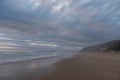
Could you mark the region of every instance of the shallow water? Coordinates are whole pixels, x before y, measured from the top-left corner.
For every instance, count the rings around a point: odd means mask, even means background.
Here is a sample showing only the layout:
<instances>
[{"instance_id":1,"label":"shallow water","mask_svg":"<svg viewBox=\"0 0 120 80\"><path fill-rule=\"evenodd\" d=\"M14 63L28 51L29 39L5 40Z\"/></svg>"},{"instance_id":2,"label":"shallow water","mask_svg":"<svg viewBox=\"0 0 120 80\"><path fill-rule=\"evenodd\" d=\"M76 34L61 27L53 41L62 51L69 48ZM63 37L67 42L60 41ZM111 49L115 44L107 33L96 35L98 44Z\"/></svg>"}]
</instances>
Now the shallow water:
<instances>
[{"instance_id":1,"label":"shallow water","mask_svg":"<svg viewBox=\"0 0 120 80\"><path fill-rule=\"evenodd\" d=\"M4 53L6 52L0 53L0 64L2 64L12 62L24 61L36 59L45 58L54 57L61 56L72 55L73 54L74 55L72 51L41 51L37 52L27 52L29 53L25 52L16 52L12 53L10 52Z\"/></svg>"},{"instance_id":2,"label":"shallow water","mask_svg":"<svg viewBox=\"0 0 120 80\"><path fill-rule=\"evenodd\" d=\"M53 52L55 53L51 52L47 53L48 52L44 53L46 52L42 53L4 53L0 55L0 59L2 63L2 61L5 62L6 60L10 61L6 64L1 64L0 67L0 80L30 80L28 79L26 78L30 78L30 75L33 79L34 77L36 78L40 78L40 76L44 76L50 73L56 69L56 66L53 64L55 63L64 59L64 58L68 58L73 56L74 54L75 56L75 53L67 51L63 52L59 51L57 52ZM13 59L14 63L10 63ZM19 61L22 60L24 61ZM37 80L39 79L34 79ZM31 60L32 59L34 60Z\"/></svg>"}]
</instances>

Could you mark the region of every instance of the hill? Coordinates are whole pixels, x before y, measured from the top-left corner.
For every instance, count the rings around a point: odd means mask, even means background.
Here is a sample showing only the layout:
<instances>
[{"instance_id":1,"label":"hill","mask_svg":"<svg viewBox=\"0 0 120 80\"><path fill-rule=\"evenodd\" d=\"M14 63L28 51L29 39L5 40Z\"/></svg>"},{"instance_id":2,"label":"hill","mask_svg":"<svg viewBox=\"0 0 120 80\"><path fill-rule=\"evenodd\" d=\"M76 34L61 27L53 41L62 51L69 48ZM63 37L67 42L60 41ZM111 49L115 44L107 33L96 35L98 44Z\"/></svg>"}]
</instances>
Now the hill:
<instances>
[{"instance_id":1,"label":"hill","mask_svg":"<svg viewBox=\"0 0 120 80\"><path fill-rule=\"evenodd\" d=\"M120 40L113 40L115 41L110 41L105 43L93 46L90 46L82 49L81 51L84 52L107 52L112 51L119 52L120 50Z\"/></svg>"}]
</instances>

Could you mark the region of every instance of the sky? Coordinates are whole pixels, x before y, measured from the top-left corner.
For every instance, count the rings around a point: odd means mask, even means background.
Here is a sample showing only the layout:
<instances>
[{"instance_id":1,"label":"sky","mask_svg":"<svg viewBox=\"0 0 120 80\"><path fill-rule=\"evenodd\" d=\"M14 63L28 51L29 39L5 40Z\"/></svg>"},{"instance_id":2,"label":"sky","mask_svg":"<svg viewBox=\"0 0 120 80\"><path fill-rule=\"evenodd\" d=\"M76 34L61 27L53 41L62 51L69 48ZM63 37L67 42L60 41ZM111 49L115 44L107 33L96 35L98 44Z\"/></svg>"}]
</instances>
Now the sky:
<instances>
[{"instance_id":1,"label":"sky","mask_svg":"<svg viewBox=\"0 0 120 80\"><path fill-rule=\"evenodd\" d=\"M0 51L8 50L9 51L20 51L18 50L28 51L34 48L34 49L42 47L50 47L57 48L55 47L76 48L80 48L98 44L104 42L113 40L120 39L120 4L120 0L0 0Z\"/></svg>"}]
</instances>

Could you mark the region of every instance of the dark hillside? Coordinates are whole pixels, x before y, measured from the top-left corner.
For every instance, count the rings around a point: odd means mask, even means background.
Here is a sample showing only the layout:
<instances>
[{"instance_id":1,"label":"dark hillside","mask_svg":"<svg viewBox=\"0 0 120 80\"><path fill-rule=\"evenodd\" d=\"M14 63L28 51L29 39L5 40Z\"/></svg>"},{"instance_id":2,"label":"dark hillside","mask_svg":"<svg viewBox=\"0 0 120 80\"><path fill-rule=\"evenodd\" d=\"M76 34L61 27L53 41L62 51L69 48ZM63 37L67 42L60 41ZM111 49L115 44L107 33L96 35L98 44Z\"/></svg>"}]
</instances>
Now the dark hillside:
<instances>
[{"instance_id":1,"label":"dark hillside","mask_svg":"<svg viewBox=\"0 0 120 80\"><path fill-rule=\"evenodd\" d=\"M84 52L107 52L112 51L119 52L120 50L120 40L115 40L113 41L108 42L98 45L94 46L90 46L82 49L81 51Z\"/></svg>"}]
</instances>

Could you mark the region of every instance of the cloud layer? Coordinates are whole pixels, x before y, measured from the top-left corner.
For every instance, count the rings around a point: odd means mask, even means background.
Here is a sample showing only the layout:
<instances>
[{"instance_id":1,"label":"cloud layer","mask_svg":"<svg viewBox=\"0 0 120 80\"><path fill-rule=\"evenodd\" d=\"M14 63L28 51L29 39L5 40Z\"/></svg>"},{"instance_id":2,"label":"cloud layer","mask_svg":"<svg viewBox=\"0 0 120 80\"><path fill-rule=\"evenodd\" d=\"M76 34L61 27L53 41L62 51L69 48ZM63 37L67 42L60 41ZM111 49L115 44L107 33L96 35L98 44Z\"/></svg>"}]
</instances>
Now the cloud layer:
<instances>
[{"instance_id":1,"label":"cloud layer","mask_svg":"<svg viewBox=\"0 0 120 80\"><path fill-rule=\"evenodd\" d=\"M1 0L0 3L0 41L2 42L6 41L15 46L18 46L17 43L20 46L28 46L31 44L32 46L36 44L37 43L42 46L50 46L55 47L56 45L65 46L78 46L83 47L100 43L104 41L114 40L115 39L119 39L120 34L119 30L120 30L119 24L120 26L120 9L119 11L120 4L119 6L120 1L118 0L67 0Z\"/></svg>"}]
</instances>

